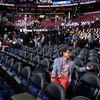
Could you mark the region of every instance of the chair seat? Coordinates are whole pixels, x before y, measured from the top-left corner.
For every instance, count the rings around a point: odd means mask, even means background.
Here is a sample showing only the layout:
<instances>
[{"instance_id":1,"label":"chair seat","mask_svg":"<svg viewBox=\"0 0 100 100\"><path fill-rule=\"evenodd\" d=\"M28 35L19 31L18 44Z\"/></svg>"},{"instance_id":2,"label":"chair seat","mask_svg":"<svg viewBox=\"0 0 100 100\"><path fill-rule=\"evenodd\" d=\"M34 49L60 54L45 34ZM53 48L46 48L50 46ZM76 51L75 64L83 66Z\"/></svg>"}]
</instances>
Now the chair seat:
<instances>
[{"instance_id":1,"label":"chair seat","mask_svg":"<svg viewBox=\"0 0 100 100\"><path fill-rule=\"evenodd\" d=\"M11 97L12 100L35 100L35 97L34 96L30 94L25 92L26 93L17 94Z\"/></svg>"}]
</instances>

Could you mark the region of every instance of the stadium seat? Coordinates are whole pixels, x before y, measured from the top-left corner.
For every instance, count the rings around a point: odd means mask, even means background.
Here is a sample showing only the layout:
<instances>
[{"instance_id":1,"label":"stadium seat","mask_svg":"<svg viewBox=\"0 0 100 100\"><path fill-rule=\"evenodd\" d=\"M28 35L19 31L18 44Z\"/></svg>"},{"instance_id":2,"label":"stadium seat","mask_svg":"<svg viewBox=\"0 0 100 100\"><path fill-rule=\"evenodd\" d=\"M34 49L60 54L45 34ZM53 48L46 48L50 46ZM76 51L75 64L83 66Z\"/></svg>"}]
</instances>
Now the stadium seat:
<instances>
[{"instance_id":1,"label":"stadium seat","mask_svg":"<svg viewBox=\"0 0 100 100\"><path fill-rule=\"evenodd\" d=\"M14 95L11 97L12 98L12 100L23 100L22 98L24 98L24 100L27 100L28 99L28 100L34 100L35 99L36 100L37 97L38 97L39 94L41 93L45 86L47 85L45 84L45 79L44 79L44 76L43 73L40 73L40 72L34 72L34 75L31 77L29 85L28 85L27 92L24 92L24 93L19 93L19 94ZM24 97L26 97L25 99ZM24 97L23 97L24 96ZM29 98L28 98L29 97Z\"/></svg>"},{"instance_id":2,"label":"stadium seat","mask_svg":"<svg viewBox=\"0 0 100 100\"><path fill-rule=\"evenodd\" d=\"M79 67L83 67L84 65L83 61L81 59L77 58L75 58L74 61L75 65L77 65Z\"/></svg>"},{"instance_id":3,"label":"stadium seat","mask_svg":"<svg viewBox=\"0 0 100 100\"><path fill-rule=\"evenodd\" d=\"M65 100L65 92L62 86L58 83L51 83L47 85L43 92L41 96L41 100Z\"/></svg>"},{"instance_id":4,"label":"stadium seat","mask_svg":"<svg viewBox=\"0 0 100 100\"><path fill-rule=\"evenodd\" d=\"M27 91L35 96L38 96L43 90L46 86L45 76L44 73L40 72L34 72L34 73L30 80L30 83L29 83Z\"/></svg>"},{"instance_id":5,"label":"stadium seat","mask_svg":"<svg viewBox=\"0 0 100 100\"><path fill-rule=\"evenodd\" d=\"M7 71L11 71L12 68L14 63L14 58L10 58L7 62L5 66L1 66L2 70L1 68L1 73L0 77L4 80L5 80L7 73Z\"/></svg>"},{"instance_id":6,"label":"stadium seat","mask_svg":"<svg viewBox=\"0 0 100 100\"><path fill-rule=\"evenodd\" d=\"M91 99L89 100L96 100L96 95L98 95L98 92L100 88L100 80L99 76L98 76L95 74L91 72L88 72L86 73L80 77L80 78L77 82L75 86L74 91L75 95L79 95L88 97L89 98ZM97 90L95 93L95 88Z\"/></svg>"},{"instance_id":7,"label":"stadium seat","mask_svg":"<svg viewBox=\"0 0 100 100\"><path fill-rule=\"evenodd\" d=\"M86 62L86 56L82 54L80 54L76 57L82 60L85 65Z\"/></svg>"},{"instance_id":8,"label":"stadium seat","mask_svg":"<svg viewBox=\"0 0 100 100\"><path fill-rule=\"evenodd\" d=\"M94 62L99 63L99 57L94 56L90 56L89 58L88 56L87 62L91 61Z\"/></svg>"},{"instance_id":9,"label":"stadium seat","mask_svg":"<svg viewBox=\"0 0 100 100\"><path fill-rule=\"evenodd\" d=\"M84 96L76 96L71 99L72 100L90 100L90 99Z\"/></svg>"},{"instance_id":10,"label":"stadium seat","mask_svg":"<svg viewBox=\"0 0 100 100\"><path fill-rule=\"evenodd\" d=\"M31 68L31 71L34 71L39 64L41 59L42 58L38 55L37 55L33 57L31 61L29 61L29 64Z\"/></svg>"},{"instance_id":11,"label":"stadium seat","mask_svg":"<svg viewBox=\"0 0 100 100\"><path fill-rule=\"evenodd\" d=\"M49 59L47 58L43 58L45 59L42 59L36 69L37 71L41 71L46 72L46 69L49 67L50 63Z\"/></svg>"},{"instance_id":12,"label":"stadium seat","mask_svg":"<svg viewBox=\"0 0 100 100\"><path fill-rule=\"evenodd\" d=\"M16 76L18 76L20 71L21 71L22 65L22 63L20 62L16 62L12 67L12 69L11 70L7 70L6 79L7 80L5 80L7 85L9 86L7 87L11 87L12 86L11 82L13 81L13 77Z\"/></svg>"},{"instance_id":13,"label":"stadium seat","mask_svg":"<svg viewBox=\"0 0 100 100\"><path fill-rule=\"evenodd\" d=\"M17 95L12 96L11 99L12 100L36 100L34 96L26 92L25 93L21 93Z\"/></svg>"},{"instance_id":14,"label":"stadium seat","mask_svg":"<svg viewBox=\"0 0 100 100\"><path fill-rule=\"evenodd\" d=\"M24 92L25 91L28 85L30 80L31 70L29 66L24 66L26 67L22 68L18 76L14 76L12 83L12 90L15 92L13 93L17 93Z\"/></svg>"}]
</instances>

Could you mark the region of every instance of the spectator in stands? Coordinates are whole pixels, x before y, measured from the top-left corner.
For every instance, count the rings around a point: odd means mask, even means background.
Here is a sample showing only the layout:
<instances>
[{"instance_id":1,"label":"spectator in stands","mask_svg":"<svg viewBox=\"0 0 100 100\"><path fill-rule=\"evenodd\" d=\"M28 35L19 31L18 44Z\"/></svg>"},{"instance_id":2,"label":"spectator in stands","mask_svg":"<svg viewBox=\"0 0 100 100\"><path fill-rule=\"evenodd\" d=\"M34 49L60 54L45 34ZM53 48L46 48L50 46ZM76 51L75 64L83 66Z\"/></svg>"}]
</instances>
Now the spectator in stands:
<instances>
[{"instance_id":1,"label":"spectator in stands","mask_svg":"<svg viewBox=\"0 0 100 100\"><path fill-rule=\"evenodd\" d=\"M35 34L34 39L33 38L35 45L35 47L41 47L41 38L40 33L36 33L38 34Z\"/></svg>"},{"instance_id":2,"label":"spectator in stands","mask_svg":"<svg viewBox=\"0 0 100 100\"><path fill-rule=\"evenodd\" d=\"M71 49L69 48L65 48L62 53L62 57L57 58L54 60L53 69L51 73L51 82L55 82L59 83L63 86L65 91L66 91L67 87L68 87L70 82L71 82L71 78L74 68L78 71L81 72L85 72L87 70L91 70L91 68L87 66L88 67L81 67L81 68L77 66L74 65L76 64L72 63L74 62L70 60L71 54Z\"/></svg>"},{"instance_id":3,"label":"spectator in stands","mask_svg":"<svg viewBox=\"0 0 100 100\"><path fill-rule=\"evenodd\" d=\"M43 32L41 35L41 41L40 39L41 45L42 47L45 43L44 44L45 40L45 36Z\"/></svg>"},{"instance_id":4,"label":"spectator in stands","mask_svg":"<svg viewBox=\"0 0 100 100\"><path fill-rule=\"evenodd\" d=\"M1 46L2 44L2 50L0 51L4 51L7 46L8 48L8 42L5 40L3 40Z\"/></svg>"},{"instance_id":5,"label":"spectator in stands","mask_svg":"<svg viewBox=\"0 0 100 100\"><path fill-rule=\"evenodd\" d=\"M17 39L17 35L15 31L12 36L12 39L15 40Z\"/></svg>"},{"instance_id":6,"label":"spectator in stands","mask_svg":"<svg viewBox=\"0 0 100 100\"><path fill-rule=\"evenodd\" d=\"M73 47L76 47L77 46L78 38L77 34L75 33L73 33L71 41L72 41L73 45Z\"/></svg>"},{"instance_id":7,"label":"spectator in stands","mask_svg":"<svg viewBox=\"0 0 100 100\"><path fill-rule=\"evenodd\" d=\"M1 44L2 46L2 50L0 51L4 51L7 46L8 48L8 44L10 39L8 38L8 34L5 33L2 40Z\"/></svg>"},{"instance_id":8,"label":"spectator in stands","mask_svg":"<svg viewBox=\"0 0 100 100\"><path fill-rule=\"evenodd\" d=\"M9 41L8 34L5 33L4 35L4 39L5 41Z\"/></svg>"},{"instance_id":9,"label":"spectator in stands","mask_svg":"<svg viewBox=\"0 0 100 100\"><path fill-rule=\"evenodd\" d=\"M89 33L88 38L88 45L90 49L93 49L94 45L93 47L94 43L93 32L92 34L93 31Z\"/></svg>"},{"instance_id":10,"label":"spectator in stands","mask_svg":"<svg viewBox=\"0 0 100 100\"><path fill-rule=\"evenodd\" d=\"M2 38L0 36L0 50L2 50Z\"/></svg>"}]
</instances>

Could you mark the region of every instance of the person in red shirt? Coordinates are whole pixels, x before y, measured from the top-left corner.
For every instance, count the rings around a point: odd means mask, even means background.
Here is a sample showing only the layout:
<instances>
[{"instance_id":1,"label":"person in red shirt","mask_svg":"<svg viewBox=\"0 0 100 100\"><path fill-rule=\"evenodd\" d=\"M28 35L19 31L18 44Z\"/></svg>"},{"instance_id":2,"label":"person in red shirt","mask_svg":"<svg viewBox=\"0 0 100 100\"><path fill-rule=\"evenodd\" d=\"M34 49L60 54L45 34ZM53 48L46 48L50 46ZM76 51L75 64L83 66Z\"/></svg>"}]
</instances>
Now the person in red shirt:
<instances>
[{"instance_id":1,"label":"person in red shirt","mask_svg":"<svg viewBox=\"0 0 100 100\"><path fill-rule=\"evenodd\" d=\"M16 40L17 39L17 35L14 31L14 34L12 36L13 40Z\"/></svg>"},{"instance_id":2,"label":"person in red shirt","mask_svg":"<svg viewBox=\"0 0 100 100\"><path fill-rule=\"evenodd\" d=\"M2 50L0 51L4 51L7 46L8 48L8 44L6 40L3 40L1 44L2 46Z\"/></svg>"}]
</instances>

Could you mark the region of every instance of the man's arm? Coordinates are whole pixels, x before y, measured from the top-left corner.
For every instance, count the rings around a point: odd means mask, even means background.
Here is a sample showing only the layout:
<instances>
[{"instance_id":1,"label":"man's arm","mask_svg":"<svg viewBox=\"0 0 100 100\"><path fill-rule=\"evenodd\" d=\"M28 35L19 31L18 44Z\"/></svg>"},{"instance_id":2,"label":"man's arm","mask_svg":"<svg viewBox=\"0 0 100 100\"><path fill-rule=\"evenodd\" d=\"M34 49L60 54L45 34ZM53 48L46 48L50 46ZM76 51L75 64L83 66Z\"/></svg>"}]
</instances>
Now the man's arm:
<instances>
[{"instance_id":1,"label":"man's arm","mask_svg":"<svg viewBox=\"0 0 100 100\"><path fill-rule=\"evenodd\" d=\"M79 72L86 72L86 67L79 67L76 65L75 64L75 69Z\"/></svg>"},{"instance_id":2,"label":"man's arm","mask_svg":"<svg viewBox=\"0 0 100 100\"><path fill-rule=\"evenodd\" d=\"M76 65L75 64L75 69L79 72L83 72L90 71L95 69L94 66L91 66L79 67Z\"/></svg>"},{"instance_id":3,"label":"man's arm","mask_svg":"<svg viewBox=\"0 0 100 100\"><path fill-rule=\"evenodd\" d=\"M57 75L57 59L55 59L53 65L53 69L51 73L51 78L58 76Z\"/></svg>"}]
</instances>

